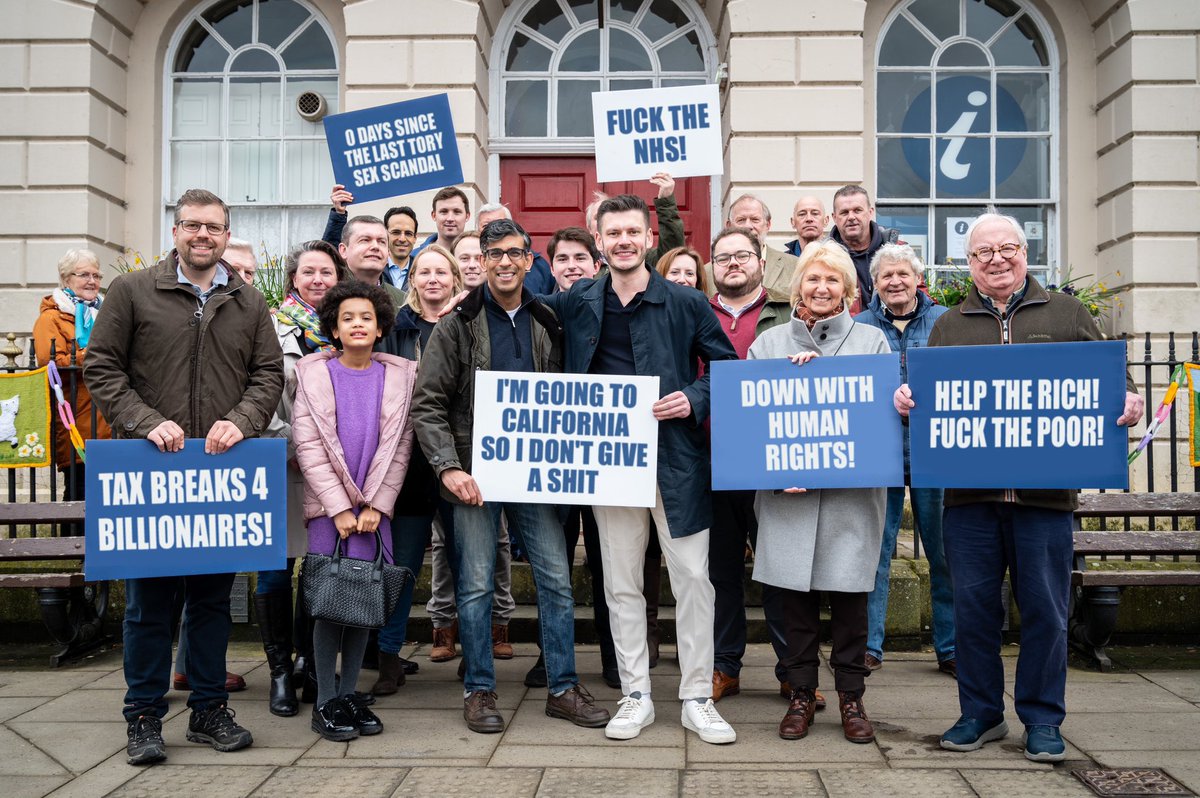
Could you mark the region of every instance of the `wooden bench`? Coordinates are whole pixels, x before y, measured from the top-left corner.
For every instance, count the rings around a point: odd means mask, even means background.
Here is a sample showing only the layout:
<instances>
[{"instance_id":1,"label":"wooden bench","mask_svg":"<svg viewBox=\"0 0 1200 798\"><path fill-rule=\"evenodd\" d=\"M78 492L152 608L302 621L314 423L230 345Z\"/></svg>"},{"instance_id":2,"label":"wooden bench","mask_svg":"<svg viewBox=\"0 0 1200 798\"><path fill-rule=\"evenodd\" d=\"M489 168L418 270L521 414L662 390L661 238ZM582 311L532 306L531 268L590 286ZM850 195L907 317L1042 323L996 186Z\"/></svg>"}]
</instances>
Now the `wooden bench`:
<instances>
[{"instance_id":1,"label":"wooden bench","mask_svg":"<svg viewBox=\"0 0 1200 798\"><path fill-rule=\"evenodd\" d=\"M111 639L104 632L109 595L107 582L87 582L82 571L56 572L0 572L0 588L34 588L37 592L42 618L52 636L63 648L51 658L52 667L88 654ZM84 537L46 537L0 539L0 562L37 561L59 564L82 563L85 555ZM55 523L81 523L84 519L85 502L32 502L0 504L0 529L10 524L49 525Z\"/></svg>"},{"instance_id":2,"label":"wooden bench","mask_svg":"<svg viewBox=\"0 0 1200 798\"><path fill-rule=\"evenodd\" d=\"M1074 554L1068 640L1072 648L1106 672L1113 665L1104 650L1116 626L1121 589L1132 586L1200 586L1200 564L1194 561L1200 553L1200 531L1084 531L1077 528L1084 518L1117 519L1132 517L1177 519L1200 516L1200 493L1105 493L1080 495L1080 507L1075 513L1077 530L1074 534ZM1100 555L1123 558L1127 556L1190 557L1189 567L1165 569L1091 570L1086 557Z\"/></svg>"}]
</instances>

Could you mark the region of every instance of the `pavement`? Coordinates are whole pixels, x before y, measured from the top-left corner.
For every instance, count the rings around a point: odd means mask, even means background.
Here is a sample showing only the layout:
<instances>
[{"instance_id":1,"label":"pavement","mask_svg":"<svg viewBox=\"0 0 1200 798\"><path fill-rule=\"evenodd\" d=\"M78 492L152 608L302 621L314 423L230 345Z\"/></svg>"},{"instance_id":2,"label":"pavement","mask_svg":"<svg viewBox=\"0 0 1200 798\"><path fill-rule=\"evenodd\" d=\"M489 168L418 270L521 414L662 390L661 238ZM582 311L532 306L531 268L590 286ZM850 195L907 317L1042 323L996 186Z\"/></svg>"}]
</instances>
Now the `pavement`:
<instances>
[{"instance_id":1,"label":"pavement","mask_svg":"<svg viewBox=\"0 0 1200 798\"><path fill-rule=\"evenodd\" d=\"M518 645L514 660L497 662L499 705L509 724L504 734L476 735L464 727L457 662L429 663L427 645L405 651L421 668L396 695L380 699L374 708L386 727L381 735L338 744L320 740L309 728L309 706L294 718L274 718L266 709L268 674L260 647L249 643L232 643L228 667L245 674L249 689L230 698L239 722L254 732L253 747L226 755L184 740L187 716L183 693L173 693L164 731L169 760L156 766L137 768L125 764L125 725L120 716L124 686L119 648L62 669L0 667L0 795L9 798L202 795L208 798L243 796L418 796L502 798L509 796L654 797L704 795L756 796L1092 796L1071 771L1090 768L1159 767L1195 792L1200 792L1200 670L1158 670L1148 667L1107 674L1078 669L1069 671L1067 694L1069 714L1063 727L1069 760L1056 766L1024 760L1011 694L1017 647L1006 647L1010 737L968 754L943 751L936 739L959 715L954 680L937 672L932 653L889 653L883 668L870 676L864 702L878 734L875 744L853 745L842 737L835 703L821 713L806 740L782 741L775 731L787 705L778 695L769 645L750 646L742 675L742 694L724 699L717 706L739 733L736 744L709 746L679 726L678 669L669 645L654 676L657 721L633 741L608 741L601 730L582 729L544 715L544 690L525 688L520 681L537 653L532 645ZM600 682L598 649L580 645L577 665L584 682L601 704L614 711L619 694ZM373 683L375 672L364 671L360 690ZM832 693L832 676L823 668L821 676Z\"/></svg>"}]
</instances>

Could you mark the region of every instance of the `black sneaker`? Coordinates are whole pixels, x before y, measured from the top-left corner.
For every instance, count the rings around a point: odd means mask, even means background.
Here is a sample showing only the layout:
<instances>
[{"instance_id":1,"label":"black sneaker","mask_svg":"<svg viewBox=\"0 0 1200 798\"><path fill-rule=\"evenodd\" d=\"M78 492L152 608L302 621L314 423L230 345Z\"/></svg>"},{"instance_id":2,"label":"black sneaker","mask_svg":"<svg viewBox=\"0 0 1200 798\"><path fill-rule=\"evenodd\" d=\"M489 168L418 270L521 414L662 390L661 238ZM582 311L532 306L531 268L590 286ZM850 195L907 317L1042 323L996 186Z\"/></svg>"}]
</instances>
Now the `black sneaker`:
<instances>
[{"instance_id":1,"label":"black sneaker","mask_svg":"<svg viewBox=\"0 0 1200 798\"><path fill-rule=\"evenodd\" d=\"M152 764L166 759L165 745L161 732L161 720L155 717L145 716L140 716L134 720L128 722L127 762L131 765Z\"/></svg>"},{"instance_id":2,"label":"black sneaker","mask_svg":"<svg viewBox=\"0 0 1200 798\"><path fill-rule=\"evenodd\" d=\"M202 710L193 710L186 736L189 741L209 744L216 750L222 752L231 752L250 746L253 741L251 733L234 721L235 712L222 703Z\"/></svg>"}]
</instances>

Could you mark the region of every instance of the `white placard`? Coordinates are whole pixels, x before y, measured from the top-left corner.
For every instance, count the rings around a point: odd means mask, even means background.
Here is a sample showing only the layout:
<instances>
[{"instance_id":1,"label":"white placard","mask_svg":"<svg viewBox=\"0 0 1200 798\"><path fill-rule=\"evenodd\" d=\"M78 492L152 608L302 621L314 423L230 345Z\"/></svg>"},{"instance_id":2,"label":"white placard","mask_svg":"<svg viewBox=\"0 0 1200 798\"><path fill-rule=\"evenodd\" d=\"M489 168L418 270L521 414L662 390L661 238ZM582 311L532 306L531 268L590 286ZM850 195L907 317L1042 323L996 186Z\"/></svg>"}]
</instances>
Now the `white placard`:
<instances>
[{"instance_id":1,"label":"white placard","mask_svg":"<svg viewBox=\"0 0 1200 798\"><path fill-rule=\"evenodd\" d=\"M659 377L648 377L477 371L475 381L475 408L471 471L485 500L557 504L654 507L657 481L658 423L650 409L659 397Z\"/></svg>"},{"instance_id":2,"label":"white placard","mask_svg":"<svg viewBox=\"0 0 1200 798\"><path fill-rule=\"evenodd\" d=\"M957 260L963 260L967 259L966 244L966 232L974 217L946 217L946 246L945 257Z\"/></svg>"},{"instance_id":3,"label":"white placard","mask_svg":"<svg viewBox=\"0 0 1200 798\"><path fill-rule=\"evenodd\" d=\"M723 170L719 92L716 84L707 85L592 93L597 177L599 182L645 180L657 172L667 172L676 177L719 175Z\"/></svg>"}]
</instances>

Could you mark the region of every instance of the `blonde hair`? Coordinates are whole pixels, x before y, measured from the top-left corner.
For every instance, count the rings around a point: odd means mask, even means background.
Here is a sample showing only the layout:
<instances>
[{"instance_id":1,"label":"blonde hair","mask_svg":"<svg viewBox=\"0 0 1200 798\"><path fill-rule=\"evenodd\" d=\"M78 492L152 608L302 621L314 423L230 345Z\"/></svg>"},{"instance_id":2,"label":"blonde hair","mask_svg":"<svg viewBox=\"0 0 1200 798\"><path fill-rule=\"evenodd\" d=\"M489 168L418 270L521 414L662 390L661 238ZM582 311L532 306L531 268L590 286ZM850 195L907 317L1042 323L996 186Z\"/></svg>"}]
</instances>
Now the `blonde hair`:
<instances>
[{"instance_id":1,"label":"blonde hair","mask_svg":"<svg viewBox=\"0 0 1200 798\"><path fill-rule=\"evenodd\" d=\"M68 275L72 273L78 264L83 261L90 261L99 271L100 265L96 253L89 249L69 249L58 262L58 271L61 287L65 288Z\"/></svg>"},{"instance_id":2,"label":"blonde hair","mask_svg":"<svg viewBox=\"0 0 1200 798\"><path fill-rule=\"evenodd\" d=\"M822 265L839 273L845 286L843 305L847 307L852 304L858 292L857 272L846 250L839 244L831 240L810 243L803 250L790 283L790 296L792 307L796 306L800 299L800 286L807 270L814 265Z\"/></svg>"},{"instance_id":3,"label":"blonde hair","mask_svg":"<svg viewBox=\"0 0 1200 798\"><path fill-rule=\"evenodd\" d=\"M450 296L454 296L463 290L463 281L456 258L444 246L434 243L423 248L411 265L408 278L409 286L405 306L412 309L419 316L423 315L423 309L418 292L413 281L419 264L419 260L428 253L438 254L448 262L451 268L453 285Z\"/></svg>"}]
</instances>

